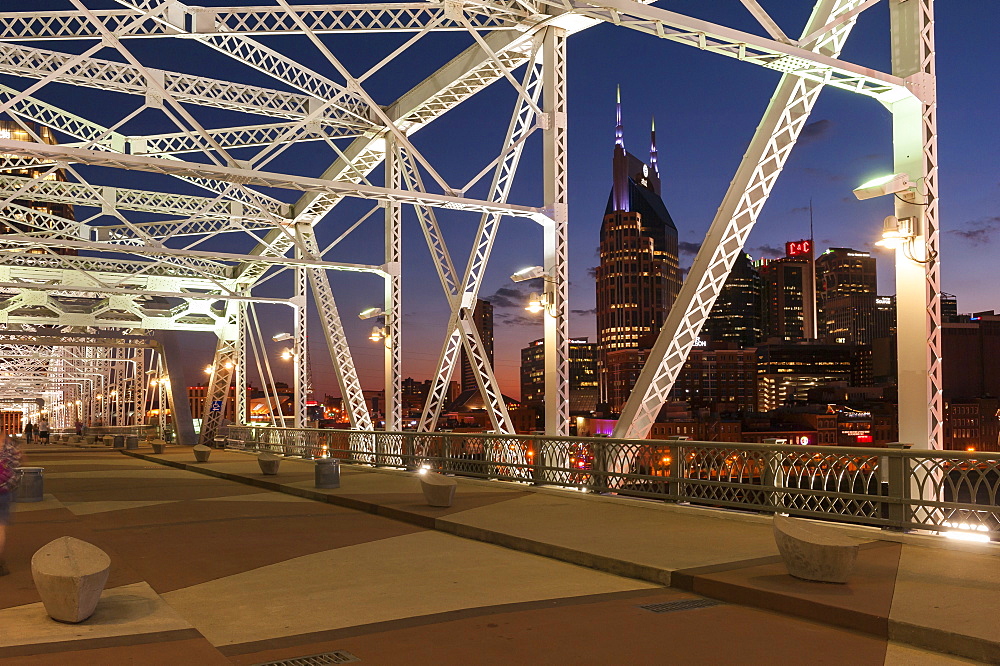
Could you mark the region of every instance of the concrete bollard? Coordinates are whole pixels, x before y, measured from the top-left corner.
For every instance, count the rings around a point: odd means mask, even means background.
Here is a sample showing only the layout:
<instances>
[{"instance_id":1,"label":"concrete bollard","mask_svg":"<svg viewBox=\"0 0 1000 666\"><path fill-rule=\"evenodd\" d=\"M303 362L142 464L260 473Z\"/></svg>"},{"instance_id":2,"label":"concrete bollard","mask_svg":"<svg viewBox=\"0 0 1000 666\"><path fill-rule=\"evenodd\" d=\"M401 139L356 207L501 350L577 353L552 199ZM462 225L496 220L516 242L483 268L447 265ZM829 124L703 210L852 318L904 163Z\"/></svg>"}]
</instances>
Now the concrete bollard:
<instances>
[{"instance_id":1,"label":"concrete bollard","mask_svg":"<svg viewBox=\"0 0 1000 666\"><path fill-rule=\"evenodd\" d=\"M457 487L457 481L453 478L442 475L434 472L425 471L419 475L421 487L425 500L428 505L438 507L451 507Z\"/></svg>"},{"instance_id":2,"label":"concrete bollard","mask_svg":"<svg viewBox=\"0 0 1000 666\"><path fill-rule=\"evenodd\" d=\"M110 572L111 559L103 550L89 543L68 536L56 539L36 551L31 560L32 576L37 590L47 612L52 619L62 622L79 623L90 617L96 609Z\"/></svg>"},{"instance_id":3,"label":"concrete bollard","mask_svg":"<svg viewBox=\"0 0 1000 666\"><path fill-rule=\"evenodd\" d=\"M154 454L162 454L166 447L166 442L161 439L156 439L151 442L152 449Z\"/></svg>"},{"instance_id":4,"label":"concrete bollard","mask_svg":"<svg viewBox=\"0 0 1000 666\"><path fill-rule=\"evenodd\" d=\"M44 468L40 467L21 467L14 472L18 480L14 498L15 502L39 502L43 500L44 492L44 480L43 476Z\"/></svg>"},{"instance_id":5,"label":"concrete bollard","mask_svg":"<svg viewBox=\"0 0 1000 666\"><path fill-rule=\"evenodd\" d=\"M281 459L280 457L270 453L263 453L257 456L258 463L263 475L277 475Z\"/></svg>"},{"instance_id":6,"label":"concrete bollard","mask_svg":"<svg viewBox=\"0 0 1000 666\"><path fill-rule=\"evenodd\" d=\"M315 464L315 487L323 489L332 489L340 487L340 472L339 459L326 458L317 460Z\"/></svg>"},{"instance_id":7,"label":"concrete bollard","mask_svg":"<svg viewBox=\"0 0 1000 666\"><path fill-rule=\"evenodd\" d=\"M200 444L193 447L194 456L197 462L203 463L208 461L212 451L210 447Z\"/></svg>"},{"instance_id":8,"label":"concrete bollard","mask_svg":"<svg viewBox=\"0 0 1000 666\"><path fill-rule=\"evenodd\" d=\"M138 448L138 436L134 435L130 435L125 437L125 448L129 450L134 450Z\"/></svg>"},{"instance_id":9,"label":"concrete bollard","mask_svg":"<svg viewBox=\"0 0 1000 666\"><path fill-rule=\"evenodd\" d=\"M113 448L121 449L125 447L125 435L113 435Z\"/></svg>"}]
</instances>

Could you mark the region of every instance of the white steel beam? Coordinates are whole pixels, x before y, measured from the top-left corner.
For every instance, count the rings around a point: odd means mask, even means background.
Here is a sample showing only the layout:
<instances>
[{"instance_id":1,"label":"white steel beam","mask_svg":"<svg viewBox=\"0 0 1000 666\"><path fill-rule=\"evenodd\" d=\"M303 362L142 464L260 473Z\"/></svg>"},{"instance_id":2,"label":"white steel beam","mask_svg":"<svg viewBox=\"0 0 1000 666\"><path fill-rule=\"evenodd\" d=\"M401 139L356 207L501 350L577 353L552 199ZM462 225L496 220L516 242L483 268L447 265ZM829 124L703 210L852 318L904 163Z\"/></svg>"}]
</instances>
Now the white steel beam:
<instances>
[{"instance_id":1,"label":"white steel beam","mask_svg":"<svg viewBox=\"0 0 1000 666\"><path fill-rule=\"evenodd\" d=\"M322 330L326 340L343 402L343 408L347 413L352 429L373 430L373 424L364 399L363 391L361 386L328 278L324 271L312 269L307 272L319 315ZM313 230L304 226L298 230L306 250L315 256L320 256L320 251Z\"/></svg>"},{"instance_id":2,"label":"white steel beam","mask_svg":"<svg viewBox=\"0 0 1000 666\"><path fill-rule=\"evenodd\" d=\"M484 272L499 228L500 215L483 215L466 269L460 292L454 278L455 270L443 239L432 215L426 222L418 209L427 242L451 307L451 313L447 329L451 332L445 339L418 429L422 431L433 431L436 427L459 356L459 350L464 348L471 363L493 427L498 432L514 432L513 426L496 379L484 355L478 334L468 321L473 315ZM490 191L491 200L506 201L523 151L523 142L535 127L535 113L542 90L540 61L535 57L530 60L521 87L528 92L528 98L520 95L509 125L502 153L495 171ZM419 186L419 173L414 182Z\"/></svg>"},{"instance_id":3,"label":"white steel beam","mask_svg":"<svg viewBox=\"0 0 1000 666\"><path fill-rule=\"evenodd\" d=\"M893 66L895 75L907 78L915 77L925 88L921 99L902 100L890 105L893 121L894 173L905 173L917 186L916 191L894 196L896 218L912 218L916 238L896 250L897 327L899 431L900 441L909 443L918 449L943 449L942 357L941 348L940 265L935 64L933 0L890 2Z\"/></svg>"},{"instance_id":4,"label":"white steel beam","mask_svg":"<svg viewBox=\"0 0 1000 666\"><path fill-rule=\"evenodd\" d=\"M384 320L383 342L384 352L384 404L385 430L396 432L402 430L401 374L402 308L401 292L402 288L402 221L400 204L394 202L386 204L384 219L384 255L386 266L394 267L385 277L383 302ZM402 187L400 147L394 137L387 138L387 149L385 161L385 187L399 191Z\"/></svg>"},{"instance_id":5,"label":"white steel beam","mask_svg":"<svg viewBox=\"0 0 1000 666\"><path fill-rule=\"evenodd\" d=\"M547 219L544 211L536 207L490 202L454 196L409 192L347 182L341 182L246 169L140 156L125 155L63 146L32 143L0 139L0 151L28 157L39 157L67 162L216 180L234 183L318 192L389 202L399 202L484 213L496 213L532 219L541 224Z\"/></svg>"},{"instance_id":6,"label":"white steel beam","mask_svg":"<svg viewBox=\"0 0 1000 666\"><path fill-rule=\"evenodd\" d=\"M295 7L297 13L316 34L387 32L417 32L431 25L438 31L453 31L466 29L450 13L446 2L397 3L341 4L317 4ZM302 32L281 8L248 6L232 7L199 7L163 2L164 13L149 18L124 36L130 38L174 37L185 34L288 35ZM94 26L72 11L0 12L0 41L44 41L100 38ZM514 29L530 13L511 3L466 2L464 8L473 27L478 30ZM123 10L94 10L94 14L109 31L119 31L137 18L135 12Z\"/></svg>"},{"instance_id":7,"label":"white steel beam","mask_svg":"<svg viewBox=\"0 0 1000 666\"><path fill-rule=\"evenodd\" d=\"M621 414L613 434L615 438L642 439L647 436L711 310L793 147L824 85L815 81L786 74L781 79L776 90L707 233L698 253ZM830 16L858 4L863 0L819 0L805 29L805 35L828 22ZM820 40L831 57L838 55L855 22L849 21L834 28L834 39Z\"/></svg>"},{"instance_id":8,"label":"white steel beam","mask_svg":"<svg viewBox=\"0 0 1000 666\"><path fill-rule=\"evenodd\" d=\"M50 76L52 82L136 95L144 98L156 91L141 68L119 62L76 56L58 52L0 42L0 73L31 79L44 79ZM162 88L178 102L228 110L271 118L305 119L319 102L315 97L215 79L161 70L152 70ZM373 124L360 119L367 117L365 104L351 103L341 108L329 106L317 122L370 130Z\"/></svg>"},{"instance_id":9,"label":"white steel beam","mask_svg":"<svg viewBox=\"0 0 1000 666\"><path fill-rule=\"evenodd\" d=\"M917 87L902 78L843 61L827 54L821 49L811 50L773 40L630 0L574 0L572 4L577 13L677 42L825 84L874 97L887 104L920 92Z\"/></svg>"},{"instance_id":10,"label":"white steel beam","mask_svg":"<svg viewBox=\"0 0 1000 666\"><path fill-rule=\"evenodd\" d=\"M569 436L569 372L568 237L568 189L566 69L566 31L560 28L546 28L543 38L543 105L545 116L543 139L544 200L549 219L543 228L546 308L544 312L545 414L545 434L552 436Z\"/></svg>"}]
</instances>

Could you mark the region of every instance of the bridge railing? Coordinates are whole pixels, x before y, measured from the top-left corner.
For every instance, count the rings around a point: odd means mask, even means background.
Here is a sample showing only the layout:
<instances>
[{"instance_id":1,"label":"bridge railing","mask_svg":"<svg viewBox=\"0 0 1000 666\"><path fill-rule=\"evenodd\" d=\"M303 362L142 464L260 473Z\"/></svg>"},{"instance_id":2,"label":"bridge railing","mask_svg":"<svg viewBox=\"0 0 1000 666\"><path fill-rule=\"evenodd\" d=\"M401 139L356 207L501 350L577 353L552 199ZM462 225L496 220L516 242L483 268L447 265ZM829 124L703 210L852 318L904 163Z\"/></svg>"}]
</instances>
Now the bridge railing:
<instances>
[{"instance_id":1,"label":"bridge railing","mask_svg":"<svg viewBox=\"0 0 1000 666\"><path fill-rule=\"evenodd\" d=\"M1000 539L1000 452L977 452L909 450L900 445L888 448L839 447L682 441L628 440L464 433L426 433L230 426L227 445L247 450L266 451L310 459L332 457L350 463L410 470L425 468L449 474L551 486L723 508L794 515L905 530L916 529L967 533L968 537Z\"/></svg>"},{"instance_id":2,"label":"bridge railing","mask_svg":"<svg viewBox=\"0 0 1000 666\"><path fill-rule=\"evenodd\" d=\"M128 425L126 426L90 426L84 428L84 433L102 436L105 435L134 435L142 437L147 436L156 436L160 433L157 425Z\"/></svg>"}]
</instances>

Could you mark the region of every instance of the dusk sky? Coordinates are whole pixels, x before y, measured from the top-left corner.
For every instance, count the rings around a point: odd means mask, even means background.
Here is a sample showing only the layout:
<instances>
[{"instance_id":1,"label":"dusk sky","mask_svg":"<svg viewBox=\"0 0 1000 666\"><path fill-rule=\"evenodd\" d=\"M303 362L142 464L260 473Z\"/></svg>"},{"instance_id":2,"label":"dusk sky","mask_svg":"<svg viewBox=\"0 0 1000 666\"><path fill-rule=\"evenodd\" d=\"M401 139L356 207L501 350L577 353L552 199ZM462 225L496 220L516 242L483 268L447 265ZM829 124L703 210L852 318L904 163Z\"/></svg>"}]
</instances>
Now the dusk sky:
<instances>
[{"instance_id":1,"label":"dusk sky","mask_svg":"<svg viewBox=\"0 0 1000 666\"><path fill-rule=\"evenodd\" d=\"M655 115L664 201L679 230L682 266L689 266L779 77L779 73L615 26L601 25L574 36L569 41L569 105L571 336L595 339L594 280L600 224L611 183L615 88L621 86L626 150L647 159L650 119ZM993 262L1000 236L1000 140L997 129L1000 94L995 75L1000 50L989 18L996 15L995 2L967 0L960 3L936 3L942 276L944 290L957 295L960 312L1000 309ZM892 171L891 114L873 99L827 88L821 98L749 240L747 250L754 258L782 256L784 241L809 237L809 203L813 205L817 249L840 245L869 251L893 205L888 196L859 202L850 193L857 184ZM513 285L508 276L520 268L542 263L541 230L532 221L506 218L480 294L496 306L496 369L504 393L518 397L519 349L542 334L542 320L523 311L530 285ZM459 187L493 159L500 148L515 98L509 83L501 81L413 136L414 143L452 186ZM421 380L431 377L449 312L412 209L404 209L404 309L403 374ZM364 388L381 388L381 349L365 339L373 322L357 320L356 312L381 304L382 282L374 276L330 273ZM281 85L189 40L133 40L126 42L145 65L282 89ZM386 105L471 43L469 35L448 33L427 36L400 62L372 78L369 93ZM864 13L848 41L843 59L889 72L888 3L884 1ZM37 95L108 125L134 110L137 98L88 90L86 99L75 97L70 87L47 86ZM409 38L400 35L323 37L356 76ZM737 0L713 2L662 0L654 5L763 35L762 30ZM379 211L329 254L331 260L381 264L382 221ZM334 159L333 151L319 143L305 143L275 159L266 170L316 176ZM529 142L510 201L541 206L541 148L538 134ZM440 210L439 217L458 271L463 271L479 216ZM260 40L337 81L341 79L314 47L301 37L279 36ZM370 202L348 200L316 228L321 244L329 243L372 207ZM315 393L338 393L321 333L315 329L309 337ZM797 37L809 13L811 2L761 1L787 34ZM99 184L179 189L175 181L144 173L115 184L116 173L81 169ZM128 126L126 133L173 131L161 113L147 110ZM212 355L210 335L191 335L193 381ZM265 334L291 329L290 309L268 305ZM238 124L237 114L198 108L194 114L208 127ZM891 253L878 252L880 294L894 294ZM4 1L3 11L73 8L69 2ZM286 272L260 289L263 296L289 295L291 278ZM90 42L56 42L35 46L80 53ZM253 241L233 235L234 246L207 245L228 251L249 251ZM274 196L294 202L298 193L276 190ZM2 82L24 89L25 81L2 76ZM486 198L485 186L472 189L468 196ZM95 57L120 60L109 48ZM91 8L115 7L114 3L85 2ZM370 176L372 184L382 184L381 169ZM273 343L272 361L283 345Z\"/></svg>"}]
</instances>

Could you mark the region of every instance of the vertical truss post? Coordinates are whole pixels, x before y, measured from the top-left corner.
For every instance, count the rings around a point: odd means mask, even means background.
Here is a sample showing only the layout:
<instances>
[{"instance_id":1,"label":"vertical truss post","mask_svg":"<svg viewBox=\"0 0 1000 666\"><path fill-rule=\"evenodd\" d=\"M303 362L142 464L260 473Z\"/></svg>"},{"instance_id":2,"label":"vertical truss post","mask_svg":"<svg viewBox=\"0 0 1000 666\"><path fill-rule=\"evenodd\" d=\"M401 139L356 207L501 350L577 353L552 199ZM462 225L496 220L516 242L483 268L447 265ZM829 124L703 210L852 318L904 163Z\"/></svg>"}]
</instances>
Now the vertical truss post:
<instances>
[{"instance_id":1,"label":"vertical truss post","mask_svg":"<svg viewBox=\"0 0 1000 666\"><path fill-rule=\"evenodd\" d=\"M560 28L550 27L545 29L543 40L543 107L545 116L543 137L544 205L549 212L550 220L544 227L544 268L548 277L545 281L545 291L548 307L544 317L545 390L545 431L546 435L563 436L569 435L569 363L567 233L568 212L567 199L567 111L566 88L566 31Z\"/></svg>"},{"instance_id":2,"label":"vertical truss post","mask_svg":"<svg viewBox=\"0 0 1000 666\"><path fill-rule=\"evenodd\" d=\"M126 425L126 411L125 407L127 396L127 386L126 375L128 367L126 360L127 349L123 347L116 347L114 350L114 375L115 379L114 386L114 425L119 426Z\"/></svg>"},{"instance_id":3,"label":"vertical truss post","mask_svg":"<svg viewBox=\"0 0 1000 666\"><path fill-rule=\"evenodd\" d=\"M147 398L148 382L149 377L145 374L148 366L149 351L146 349L137 349L135 355L137 362L135 372L133 379L134 393L134 404L135 418L134 423L137 425L144 425L146 421L146 411L145 407Z\"/></svg>"},{"instance_id":4,"label":"vertical truss post","mask_svg":"<svg viewBox=\"0 0 1000 666\"><path fill-rule=\"evenodd\" d=\"M294 404L293 411L295 428L304 428L306 424L306 400L309 383L308 368L307 317L308 312L307 299L308 277L305 269L297 266L294 270L295 292L293 299L295 306L293 311L295 320L293 332L294 340L293 352L294 376ZM303 228L312 228L308 223L301 223L296 225L296 236L301 241ZM303 257L300 242L295 248L295 255L298 259Z\"/></svg>"},{"instance_id":5,"label":"vertical truss post","mask_svg":"<svg viewBox=\"0 0 1000 666\"><path fill-rule=\"evenodd\" d=\"M247 304L244 300L237 304L237 324L238 328L237 349L237 356L235 372L235 398L236 402L235 409L235 420L237 424L244 425L248 424L247 413L247 355L246 343L247 321Z\"/></svg>"},{"instance_id":6,"label":"vertical truss post","mask_svg":"<svg viewBox=\"0 0 1000 666\"><path fill-rule=\"evenodd\" d=\"M159 431L159 435L162 437L167 425L167 413L169 402L168 391L170 384L170 379L166 372L166 366L163 360L163 354L157 356L157 375L158 379L157 388L157 395L158 415L157 424Z\"/></svg>"},{"instance_id":7,"label":"vertical truss post","mask_svg":"<svg viewBox=\"0 0 1000 666\"><path fill-rule=\"evenodd\" d=\"M372 430L372 422L364 398L363 393L339 314L325 270L321 268L308 268L307 272L320 320L320 327L325 336L344 406L352 429L361 430ZM307 251L317 259L322 257L312 228L300 228L300 237Z\"/></svg>"},{"instance_id":8,"label":"vertical truss post","mask_svg":"<svg viewBox=\"0 0 1000 666\"><path fill-rule=\"evenodd\" d=\"M943 449L943 414L941 367L940 280L935 58L933 23L933 0L890 2L893 74L907 80L915 94L890 105L893 121L894 173L906 173L917 184L916 191L895 196L895 214L898 219L913 219L914 241L895 251L896 270L899 432L900 441L911 443L914 448Z\"/></svg>"},{"instance_id":9,"label":"vertical truss post","mask_svg":"<svg viewBox=\"0 0 1000 666\"><path fill-rule=\"evenodd\" d=\"M162 364L161 385L165 373L166 377L167 403L161 403L160 407L162 416L165 406L169 407L177 442L181 445L191 446L195 444L195 434L187 388L183 355L175 331L158 331L154 336L160 344ZM161 420L161 426L165 422Z\"/></svg>"},{"instance_id":10,"label":"vertical truss post","mask_svg":"<svg viewBox=\"0 0 1000 666\"><path fill-rule=\"evenodd\" d=\"M385 259L386 271L384 297L385 329L384 333L385 409L385 430L394 432L402 430L401 384L401 208L398 202L387 202L385 206ZM387 135L385 162L385 187L394 190L401 190L401 161L396 139L392 135Z\"/></svg>"},{"instance_id":11,"label":"vertical truss post","mask_svg":"<svg viewBox=\"0 0 1000 666\"><path fill-rule=\"evenodd\" d=\"M781 79L708 231L697 255L614 429L613 438L642 439L646 438L719 294L802 130L823 87L822 83L785 74ZM802 35L806 36L828 24L830 19L859 5L864 0L818 0ZM855 22L853 18L822 34L815 43L814 50L831 57L837 57Z\"/></svg>"},{"instance_id":12,"label":"vertical truss post","mask_svg":"<svg viewBox=\"0 0 1000 666\"><path fill-rule=\"evenodd\" d=\"M230 300L227 304L227 322L218 332L219 338L204 401L202 424L199 440L200 444L211 445L218 433L225 410L235 369L237 336L235 316L236 303Z\"/></svg>"}]
</instances>

